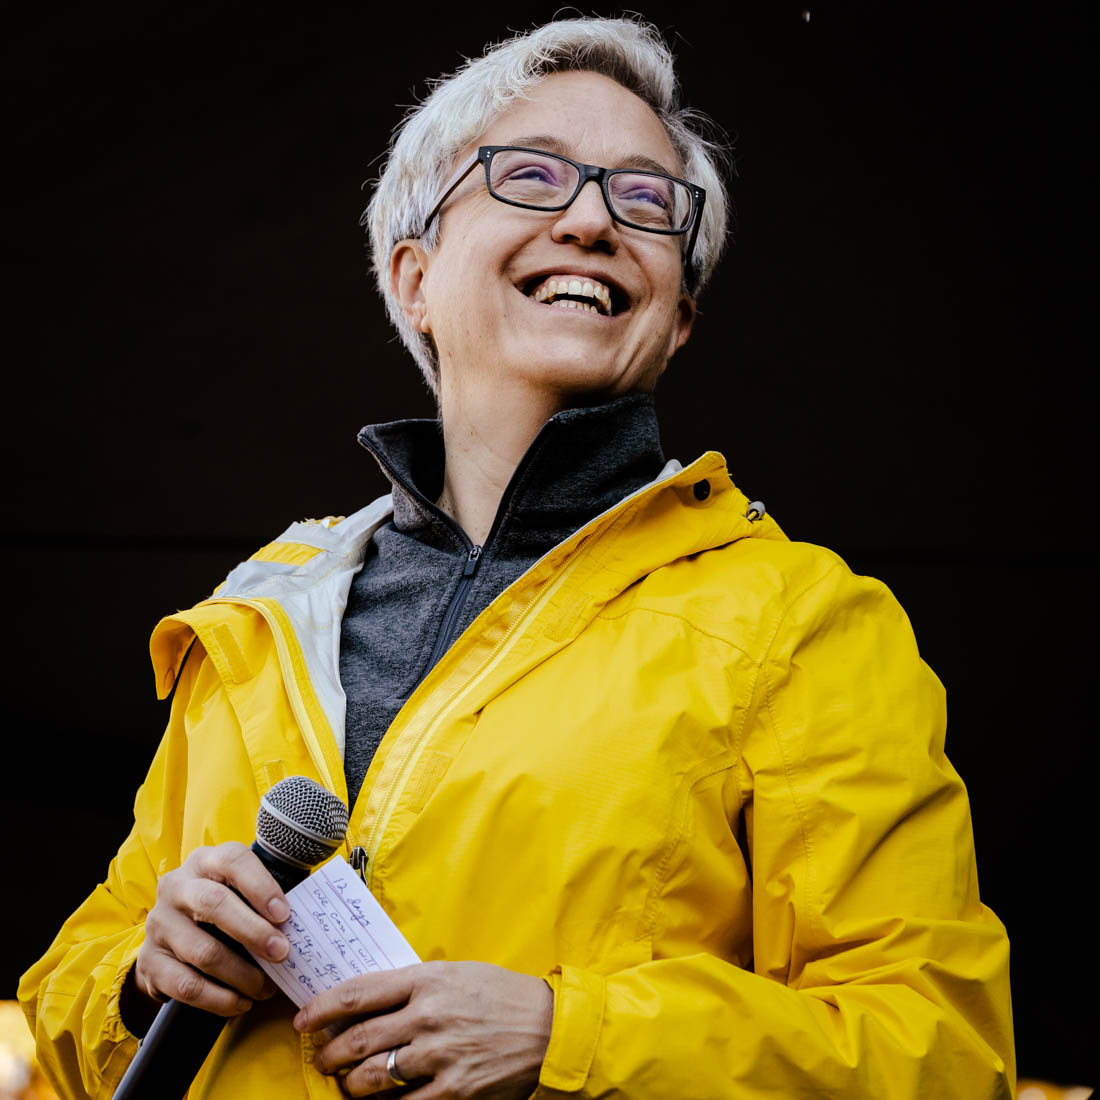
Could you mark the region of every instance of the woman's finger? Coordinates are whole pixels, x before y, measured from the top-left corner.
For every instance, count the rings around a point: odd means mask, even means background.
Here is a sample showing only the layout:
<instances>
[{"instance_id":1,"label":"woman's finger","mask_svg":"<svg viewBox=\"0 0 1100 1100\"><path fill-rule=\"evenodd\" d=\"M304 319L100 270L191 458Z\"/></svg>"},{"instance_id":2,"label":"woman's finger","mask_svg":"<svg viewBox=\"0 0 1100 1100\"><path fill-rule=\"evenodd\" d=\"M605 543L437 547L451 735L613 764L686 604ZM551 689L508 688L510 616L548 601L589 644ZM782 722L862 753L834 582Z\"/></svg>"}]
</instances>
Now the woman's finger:
<instances>
[{"instance_id":1,"label":"woman's finger","mask_svg":"<svg viewBox=\"0 0 1100 1100\"><path fill-rule=\"evenodd\" d=\"M168 912L158 922L157 945L183 963L251 999L261 999L271 994L275 986L256 965L242 957L207 931L181 914Z\"/></svg>"},{"instance_id":2,"label":"woman's finger","mask_svg":"<svg viewBox=\"0 0 1100 1100\"><path fill-rule=\"evenodd\" d=\"M289 942L277 928L253 909L229 886L217 880L200 877L191 877L178 884L174 907L195 922L215 925L236 941L256 954L275 962L281 961L289 952Z\"/></svg>"},{"instance_id":3,"label":"woman's finger","mask_svg":"<svg viewBox=\"0 0 1100 1100\"><path fill-rule=\"evenodd\" d=\"M398 1080L410 1084L430 1078L430 1072L412 1044L387 1049L371 1056L353 1068L343 1080L342 1087L349 1097L363 1097L399 1088ZM389 1072L392 1063L394 1076ZM389 1061L393 1052L393 1062Z\"/></svg>"},{"instance_id":4,"label":"woman's finger","mask_svg":"<svg viewBox=\"0 0 1100 1100\"><path fill-rule=\"evenodd\" d=\"M415 964L411 966L386 971L374 972L349 979L318 995L305 1005L294 1019L294 1025L300 1032L318 1032L329 1027L340 1027L348 1023L349 1019L360 1019L364 1016L389 1012L406 1004L412 994L416 975L429 964Z\"/></svg>"},{"instance_id":5,"label":"woman's finger","mask_svg":"<svg viewBox=\"0 0 1100 1100\"><path fill-rule=\"evenodd\" d=\"M417 1035L415 1018L405 1009L368 1018L353 1024L328 1041L318 1051L315 1058L315 1065L322 1073L331 1074L354 1067L379 1053L388 1052L391 1048L407 1044Z\"/></svg>"},{"instance_id":6,"label":"woman's finger","mask_svg":"<svg viewBox=\"0 0 1100 1100\"><path fill-rule=\"evenodd\" d=\"M143 972L144 991L159 1000L166 996L219 1016L229 1017L241 1014L251 1008L252 1000L214 981L167 952L154 951L147 960Z\"/></svg>"},{"instance_id":7,"label":"woman's finger","mask_svg":"<svg viewBox=\"0 0 1100 1100\"><path fill-rule=\"evenodd\" d=\"M276 924L285 920L289 914L289 906L280 887L253 851L239 842L229 842L216 846L196 849L185 863L197 876L226 883L258 914Z\"/></svg>"}]
</instances>

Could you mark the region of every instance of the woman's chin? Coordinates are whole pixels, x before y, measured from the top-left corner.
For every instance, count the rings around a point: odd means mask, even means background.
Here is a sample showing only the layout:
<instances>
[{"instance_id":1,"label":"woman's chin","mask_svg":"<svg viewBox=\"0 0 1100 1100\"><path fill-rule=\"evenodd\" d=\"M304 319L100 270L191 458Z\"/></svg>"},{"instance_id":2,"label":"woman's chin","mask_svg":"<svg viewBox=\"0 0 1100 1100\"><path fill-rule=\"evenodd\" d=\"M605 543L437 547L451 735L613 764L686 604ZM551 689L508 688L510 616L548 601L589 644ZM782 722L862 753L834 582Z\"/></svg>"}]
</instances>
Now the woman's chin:
<instances>
[{"instance_id":1,"label":"woman's chin","mask_svg":"<svg viewBox=\"0 0 1100 1100\"><path fill-rule=\"evenodd\" d=\"M628 392L653 389L653 385L649 378L650 373L627 369L620 363L601 361L592 357L554 356L525 361L512 375L528 389L539 389L578 398L585 396L595 399L604 396L608 399Z\"/></svg>"}]
</instances>

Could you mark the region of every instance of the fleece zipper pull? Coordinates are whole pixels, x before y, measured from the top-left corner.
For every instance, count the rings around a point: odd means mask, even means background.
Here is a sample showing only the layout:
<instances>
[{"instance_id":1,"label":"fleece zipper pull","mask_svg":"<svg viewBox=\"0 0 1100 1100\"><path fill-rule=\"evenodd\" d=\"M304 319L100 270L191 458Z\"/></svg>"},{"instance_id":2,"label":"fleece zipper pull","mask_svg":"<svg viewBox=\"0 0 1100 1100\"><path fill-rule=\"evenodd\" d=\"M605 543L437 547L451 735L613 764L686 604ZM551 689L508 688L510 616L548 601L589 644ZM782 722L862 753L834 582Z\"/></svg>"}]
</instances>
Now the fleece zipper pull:
<instances>
[{"instance_id":1,"label":"fleece zipper pull","mask_svg":"<svg viewBox=\"0 0 1100 1100\"><path fill-rule=\"evenodd\" d=\"M463 579L472 578L476 571L481 558L482 550L482 546L472 546L468 553L468 557L463 572Z\"/></svg>"},{"instance_id":2,"label":"fleece zipper pull","mask_svg":"<svg viewBox=\"0 0 1100 1100\"><path fill-rule=\"evenodd\" d=\"M453 640L454 630L466 601L469 589L476 574L482 555L482 547L475 545L469 548L463 571L444 617L428 666L428 672L433 668Z\"/></svg>"}]
</instances>

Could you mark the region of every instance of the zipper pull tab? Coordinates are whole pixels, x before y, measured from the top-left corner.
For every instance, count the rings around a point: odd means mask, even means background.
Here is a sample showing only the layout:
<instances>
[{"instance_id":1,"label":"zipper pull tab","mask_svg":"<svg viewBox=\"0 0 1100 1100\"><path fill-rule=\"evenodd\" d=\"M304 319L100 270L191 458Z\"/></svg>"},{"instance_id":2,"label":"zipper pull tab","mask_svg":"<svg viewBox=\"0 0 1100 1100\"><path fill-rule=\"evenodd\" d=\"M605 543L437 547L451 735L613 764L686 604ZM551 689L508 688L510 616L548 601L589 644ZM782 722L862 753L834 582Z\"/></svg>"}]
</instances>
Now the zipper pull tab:
<instances>
[{"instance_id":1,"label":"zipper pull tab","mask_svg":"<svg viewBox=\"0 0 1100 1100\"><path fill-rule=\"evenodd\" d=\"M366 872L368 858L366 850L360 846L355 846L351 852L350 865L359 875L364 884L367 885Z\"/></svg>"},{"instance_id":2,"label":"zipper pull tab","mask_svg":"<svg viewBox=\"0 0 1100 1100\"><path fill-rule=\"evenodd\" d=\"M477 569L480 559L482 551L482 546L472 546L469 552L468 559L464 568L463 577L466 578L473 576Z\"/></svg>"}]
</instances>

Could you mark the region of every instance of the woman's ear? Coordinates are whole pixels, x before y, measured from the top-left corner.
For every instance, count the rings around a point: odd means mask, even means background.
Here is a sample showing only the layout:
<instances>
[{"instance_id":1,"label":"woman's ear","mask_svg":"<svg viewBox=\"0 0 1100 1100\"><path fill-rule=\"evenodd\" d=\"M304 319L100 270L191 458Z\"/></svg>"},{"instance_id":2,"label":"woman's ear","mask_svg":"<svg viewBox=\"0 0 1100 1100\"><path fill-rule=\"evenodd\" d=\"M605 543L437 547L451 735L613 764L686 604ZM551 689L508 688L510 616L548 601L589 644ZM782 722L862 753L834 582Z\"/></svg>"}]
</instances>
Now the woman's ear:
<instances>
[{"instance_id":1,"label":"woman's ear","mask_svg":"<svg viewBox=\"0 0 1100 1100\"><path fill-rule=\"evenodd\" d=\"M696 303L692 297L683 292L677 304L676 321L670 334L668 353L669 358L686 343L691 333L697 313Z\"/></svg>"},{"instance_id":2,"label":"woman's ear","mask_svg":"<svg viewBox=\"0 0 1100 1100\"><path fill-rule=\"evenodd\" d=\"M396 243L391 251L390 266L390 289L414 329L419 332L429 334L431 330L423 284L427 273L429 256L418 239L406 239Z\"/></svg>"}]
</instances>

